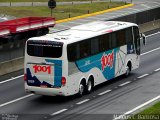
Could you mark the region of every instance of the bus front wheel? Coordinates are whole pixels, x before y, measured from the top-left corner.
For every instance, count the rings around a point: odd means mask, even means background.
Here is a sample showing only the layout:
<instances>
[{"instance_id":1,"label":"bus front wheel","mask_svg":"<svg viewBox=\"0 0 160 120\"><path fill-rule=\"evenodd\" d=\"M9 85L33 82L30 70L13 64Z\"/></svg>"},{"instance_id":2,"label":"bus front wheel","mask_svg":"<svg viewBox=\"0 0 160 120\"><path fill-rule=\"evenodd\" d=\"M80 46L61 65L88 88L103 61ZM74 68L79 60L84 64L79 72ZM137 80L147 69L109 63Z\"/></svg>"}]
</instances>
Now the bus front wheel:
<instances>
[{"instance_id":1,"label":"bus front wheel","mask_svg":"<svg viewBox=\"0 0 160 120\"><path fill-rule=\"evenodd\" d=\"M129 62L126 67L126 71L125 76L128 77L131 71L131 66L132 66L130 62Z\"/></svg>"}]
</instances>

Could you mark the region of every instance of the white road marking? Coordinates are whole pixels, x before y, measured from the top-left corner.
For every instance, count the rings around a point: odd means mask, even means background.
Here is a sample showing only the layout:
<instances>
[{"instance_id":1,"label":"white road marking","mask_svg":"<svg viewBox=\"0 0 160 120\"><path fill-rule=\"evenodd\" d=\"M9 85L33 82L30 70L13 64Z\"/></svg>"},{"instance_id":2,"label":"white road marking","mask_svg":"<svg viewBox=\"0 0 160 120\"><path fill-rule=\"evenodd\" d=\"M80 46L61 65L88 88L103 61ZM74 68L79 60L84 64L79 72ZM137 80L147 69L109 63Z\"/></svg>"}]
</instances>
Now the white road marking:
<instances>
[{"instance_id":1,"label":"white road marking","mask_svg":"<svg viewBox=\"0 0 160 120\"><path fill-rule=\"evenodd\" d=\"M128 81L119 85L121 87L126 85L132 82L130 81Z\"/></svg>"},{"instance_id":2,"label":"white road marking","mask_svg":"<svg viewBox=\"0 0 160 120\"><path fill-rule=\"evenodd\" d=\"M114 120L119 120L125 118L126 115L129 115L134 112L140 109L149 104L150 104L155 101L159 99L160 99L160 95L142 104L127 112L122 115L119 116L113 119Z\"/></svg>"},{"instance_id":3,"label":"white road marking","mask_svg":"<svg viewBox=\"0 0 160 120\"><path fill-rule=\"evenodd\" d=\"M158 33L154 33L146 36L147 37L149 37L160 33L160 32L156 32Z\"/></svg>"},{"instance_id":4,"label":"white road marking","mask_svg":"<svg viewBox=\"0 0 160 120\"><path fill-rule=\"evenodd\" d=\"M7 82L12 81L19 78L23 77L25 75L19 75L21 76L14 77L4 81L1 81L0 84L6 83Z\"/></svg>"},{"instance_id":5,"label":"white road marking","mask_svg":"<svg viewBox=\"0 0 160 120\"><path fill-rule=\"evenodd\" d=\"M99 96L100 94L100 96L110 92L113 90L107 90L98 94Z\"/></svg>"},{"instance_id":6,"label":"white road marking","mask_svg":"<svg viewBox=\"0 0 160 120\"><path fill-rule=\"evenodd\" d=\"M90 100L91 99L86 99L82 101L81 101L75 104L78 104L79 105L84 103Z\"/></svg>"},{"instance_id":7,"label":"white road marking","mask_svg":"<svg viewBox=\"0 0 160 120\"><path fill-rule=\"evenodd\" d=\"M51 114L53 116L61 113L69 109L63 109L61 110L60 110L56 112Z\"/></svg>"},{"instance_id":8,"label":"white road marking","mask_svg":"<svg viewBox=\"0 0 160 120\"><path fill-rule=\"evenodd\" d=\"M144 74L138 77L136 78L140 78L139 79L149 75L150 74Z\"/></svg>"},{"instance_id":9,"label":"white road marking","mask_svg":"<svg viewBox=\"0 0 160 120\"><path fill-rule=\"evenodd\" d=\"M35 94L31 94L24 96L11 101L1 104L0 103L0 107L6 106L6 105L19 101L29 97L34 95Z\"/></svg>"},{"instance_id":10,"label":"white road marking","mask_svg":"<svg viewBox=\"0 0 160 120\"><path fill-rule=\"evenodd\" d=\"M160 68L157 69L153 71L156 71L154 72L160 71Z\"/></svg>"},{"instance_id":11,"label":"white road marking","mask_svg":"<svg viewBox=\"0 0 160 120\"><path fill-rule=\"evenodd\" d=\"M156 48L147 52L141 54L141 56L148 54L155 51L160 50L160 47L159 47L157 48Z\"/></svg>"}]
</instances>

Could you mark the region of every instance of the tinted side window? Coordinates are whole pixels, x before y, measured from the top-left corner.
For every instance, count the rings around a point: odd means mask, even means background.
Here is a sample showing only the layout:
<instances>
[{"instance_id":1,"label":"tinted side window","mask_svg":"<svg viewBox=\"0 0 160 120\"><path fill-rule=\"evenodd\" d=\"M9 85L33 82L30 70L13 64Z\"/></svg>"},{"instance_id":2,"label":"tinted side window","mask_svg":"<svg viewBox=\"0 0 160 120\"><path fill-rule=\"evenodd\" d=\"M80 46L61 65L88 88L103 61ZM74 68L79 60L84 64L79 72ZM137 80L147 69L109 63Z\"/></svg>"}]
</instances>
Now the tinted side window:
<instances>
[{"instance_id":1,"label":"tinted side window","mask_svg":"<svg viewBox=\"0 0 160 120\"><path fill-rule=\"evenodd\" d=\"M118 46L117 43L117 39L116 32L115 32L111 34L111 48L116 48Z\"/></svg>"},{"instance_id":2,"label":"tinted side window","mask_svg":"<svg viewBox=\"0 0 160 120\"><path fill-rule=\"evenodd\" d=\"M91 55L91 45L90 40L84 40L86 41L82 41L79 43L80 51L80 58L82 58L87 57Z\"/></svg>"},{"instance_id":3,"label":"tinted side window","mask_svg":"<svg viewBox=\"0 0 160 120\"><path fill-rule=\"evenodd\" d=\"M80 55L79 54L79 44L78 43L75 43L68 45L67 48L68 59L70 62L75 61L78 59L79 59Z\"/></svg>"},{"instance_id":4,"label":"tinted side window","mask_svg":"<svg viewBox=\"0 0 160 120\"><path fill-rule=\"evenodd\" d=\"M70 44L67 46L67 51L68 59L70 62L74 62L74 61L87 57L92 55L90 54L94 54L91 52L91 46L92 44L92 50L94 46L95 48L96 46L94 45L97 43L93 43L91 44L91 39L87 39L89 40L86 40ZM97 52L96 48L95 51L92 52ZM96 39L95 40L96 42Z\"/></svg>"},{"instance_id":5,"label":"tinted side window","mask_svg":"<svg viewBox=\"0 0 160 120\"><path fill-rule=\"evenodd\" d=\"M91 53L92 55L98 53L99 51L99 47L98 42L99 44L98 39L98 37L94 37L96 38L92 38L91 41Z\"/></svg>"},{"instance_id":6,"label":"tinted side window","mask_svg":"<svg viewBox=\"0 0 160 120\"><path fill-rule=\"evenodd\" d=\"M125 31L123 30L121 30L117 32L118 45L118 46L122 46L125 45Z\"/></svg>"},{"instance_id":7,"label":"tinted side window","mask_svg":"<svg viewBox=\"0 0 160 120\"><path fill-rule=\"evenodd\" d=\"M108 41L109 43L109 38L107 34L100 36L99 39L99 52L101 52L105 51L109 49L109 45Z\"/></svg>"},{"instance_id":8,"label":"tinted side window","mask_svg":"<svg viewBox=\"0 0 160 120\"><path fill-rule=\"evenodd\" d=\"M126 30L125 28L125 33L126 43L133 43L133 37L132 32L132 28L127 28Z\"/></svg>"},{"instance_id":9,"label":"tinted side window","mask_svg":"<svg viewBox=\"0 0 160 120\"><path fill-rule=\"evenodd\" d=\"M108 40L109 42L109 49L112 49L112 36L110 32L108 39L110 40Z\"/></svg>"}]
</instances>

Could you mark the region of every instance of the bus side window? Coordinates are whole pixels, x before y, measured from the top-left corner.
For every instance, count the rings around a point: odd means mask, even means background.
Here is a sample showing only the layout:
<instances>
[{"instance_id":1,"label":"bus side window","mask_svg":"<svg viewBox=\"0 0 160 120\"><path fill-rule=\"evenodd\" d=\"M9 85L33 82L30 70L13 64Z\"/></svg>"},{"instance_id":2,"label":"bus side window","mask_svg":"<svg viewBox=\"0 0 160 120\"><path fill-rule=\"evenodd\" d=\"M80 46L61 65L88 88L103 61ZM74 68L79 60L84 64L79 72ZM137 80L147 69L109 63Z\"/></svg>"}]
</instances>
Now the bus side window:
<instances>
[{"instance_id":1,"label":"bus side window","mask_svg":"<svg viewBox=\"0 0 160 120\"><path fill-rule=\"evenodd\" d=\"M132 32L132 28L129 28L125 29L125 35L126 43L129 44L127 43L133 44L133 37Z\"/></svg>"},{"instance_id":2,"label":"bus side window","mask_svg":"<svg viewBox=\"0 0 160 120\"><path fill-rule=\"evenodd\" d=\"M107 34L100 36L99 39L99 51L101 52L105 51L109 49L109 45L108 41L109 43L109 38Z\"/></svg>"},{"instance_id":3,"label":"bus side window","mask_svg":"<svg viewBox=\"0 0 160 120\"><path fill-rule=\"evenodd\" d=\"M68 56L68 60L71 62L73 62L77 60L78 58L78 49L77 51L78 47L77 48L78 44L76 43L75 43L73 44L68 45L67 50Z\"/></svg>"},{"instance_id":4,"label":"bus side window","mask_svg":"<svg viewBox=\"0 0 160 120\"><path fill-rule=\"evenodd\" d=\"M127 54L131 54L136 52L135 51L133 44L133 39L132 28L131 27L126 29L125 30L125 36L127 47Z\"/></svg>"},{"instance_id":5,"label":"bus side window","mask_svg":"<svg viewBox=\"0 0 160 120\"><path fill-rule=\"evenodd\" d=\"M117 32L118 45L118 46L122 46L125 45L126 41L125 43L125 31L123 30L121 30Z\"/></svg>"},{"instance_id":6,"label":"bus side window","mask_svg":"<svg viewBox=\"0 0 160 120\"><path fill-rule=\"evenodd\" d=\"M117 42L118 44L117 39L117 37L115 32L113 33L111 33L111 48L115 48L118 47Z\"/></svg>"},{"instance_id":7,"label":"bus side window","mask_svg":"<svg viewBox=\"0 0 160 120\"><path fill-rule=\"evenodd\" d=\"M98 37L94 37L96 38L92 38L91 41L91 54L93 55L99 52L98 39Z\"/></svg>"},{"instance_id":8,"label":"bus side window","mask_svg":"<svg viewBox=\"0 0 160 120\"><path fill-rule=\"evenodd\" d=\"M109 40L108 39L109 43L109 49L112 49L112 34L110 33L108 38Z\"/></svg>"},{"instance_id":9,"label":"bus side window","mask_svg":"<svg viewBox=\"0 0 160 120\"><path fill-rule=\"evenodd\" d=\"M87 40L80 42L79 46L80 44L79 48L80 46L80 58L84 58L90 56L91 54L91 45L90 40Z\"/></svg>"}]
</instances>

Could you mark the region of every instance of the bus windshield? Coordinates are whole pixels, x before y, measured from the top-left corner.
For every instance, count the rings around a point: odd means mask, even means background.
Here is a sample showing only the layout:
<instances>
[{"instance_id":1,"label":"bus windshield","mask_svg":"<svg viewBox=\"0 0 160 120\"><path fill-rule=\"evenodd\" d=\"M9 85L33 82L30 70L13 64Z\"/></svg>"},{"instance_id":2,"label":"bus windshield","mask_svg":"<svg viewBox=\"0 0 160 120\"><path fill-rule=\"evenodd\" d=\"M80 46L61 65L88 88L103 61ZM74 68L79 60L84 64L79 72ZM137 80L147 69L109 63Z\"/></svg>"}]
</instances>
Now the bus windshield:
<instances>
[{"instance_id":1,"label":"bus windshield","mask_svg":"<svg viewBox=\"0 0 160 120\"><path fill-rule=\"evenodd\" d=\"M31 40L27 42L27 54L31 56L42 57L58 58L62 56L62 52L63 44L62 42L48 41L44 41L46 40L42 41L34 40L35 41Z\"/></svg>"}]
</instances>

